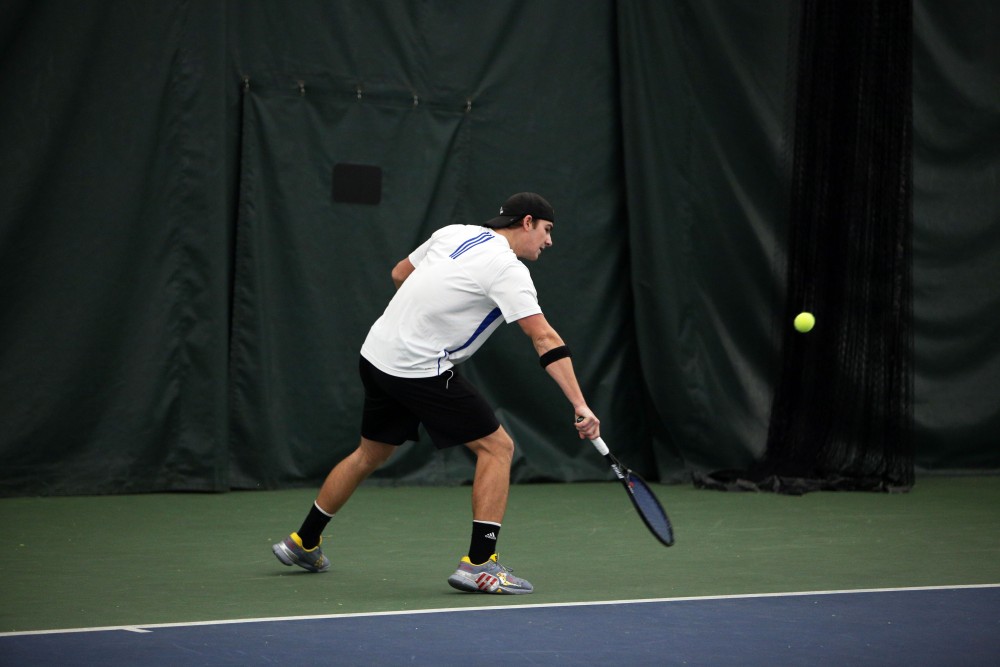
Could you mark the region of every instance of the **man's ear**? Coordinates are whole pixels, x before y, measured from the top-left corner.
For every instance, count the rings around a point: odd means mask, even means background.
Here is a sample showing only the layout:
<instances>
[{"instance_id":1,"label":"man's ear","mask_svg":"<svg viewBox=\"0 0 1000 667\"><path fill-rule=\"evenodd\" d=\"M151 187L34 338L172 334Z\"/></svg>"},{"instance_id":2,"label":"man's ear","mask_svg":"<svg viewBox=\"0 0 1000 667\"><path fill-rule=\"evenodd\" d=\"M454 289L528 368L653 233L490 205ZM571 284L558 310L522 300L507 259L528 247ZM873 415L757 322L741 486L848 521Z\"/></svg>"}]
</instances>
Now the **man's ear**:
<instances>
[{"instance_id":1,"label":"man's ear","mask_svg":"<svg viewBox=\"0 0 1000 667\"><path fill-rule=\"evenodd\" d=\"M530 231L533 227L534 218L529 214L524 217L522 221L522 227L526 230Z\"/></svg>"}]
</instances>

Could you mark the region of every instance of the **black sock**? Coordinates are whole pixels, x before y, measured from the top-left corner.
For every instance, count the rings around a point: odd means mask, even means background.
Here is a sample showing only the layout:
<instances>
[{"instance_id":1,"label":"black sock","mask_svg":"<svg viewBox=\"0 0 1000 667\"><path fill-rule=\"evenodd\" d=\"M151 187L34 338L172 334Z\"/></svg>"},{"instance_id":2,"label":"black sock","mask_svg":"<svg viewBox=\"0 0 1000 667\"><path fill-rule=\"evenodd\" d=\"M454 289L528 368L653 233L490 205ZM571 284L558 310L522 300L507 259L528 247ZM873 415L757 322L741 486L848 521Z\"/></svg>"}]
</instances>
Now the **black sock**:
<instances>
[{"instance_id":1,"label":"black sock","mask_svg":"<svg viewBox=\"0 0 1000 667\"><path fill-rule=\"evenodd\" d=\"M473 521L473 525L471 541L469 551L469 558L472 563L477 565L486 562L496 551L496 545L500 530L501 525L496 523L479 521Z\"/></svg>"},{"instance_id":2,"label":"black sock","mask_svg":"<svg viewBox=\"0 0 1000 667\"><path fill-rule=\"evenodd\" d=\"M298 532L303 548L307 549L311 549L319 545L321 534L329 522L332 516L319 509L315 501Z\"/></svg>"}]
</instances>

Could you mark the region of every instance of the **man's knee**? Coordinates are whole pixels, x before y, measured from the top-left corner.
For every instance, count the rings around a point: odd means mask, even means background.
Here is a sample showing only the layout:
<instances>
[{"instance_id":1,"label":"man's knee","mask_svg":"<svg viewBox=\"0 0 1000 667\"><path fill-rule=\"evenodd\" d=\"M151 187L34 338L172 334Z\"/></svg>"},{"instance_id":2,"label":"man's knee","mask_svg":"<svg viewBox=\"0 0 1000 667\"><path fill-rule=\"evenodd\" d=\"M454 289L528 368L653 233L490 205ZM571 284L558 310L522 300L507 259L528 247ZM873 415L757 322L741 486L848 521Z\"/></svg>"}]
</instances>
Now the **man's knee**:
<instances>
[{"instance_id":1,"label":"man's knee","mask_svg":"<svg viewBox=\"0 0 1000 667\"><path fill-rule=\"evenodd\" d=\"M380 466L387 461L397 448L391 445L362 438L361 442L355 453L359 465L368 470L372 471Z\"/></svg>"},{"instance_id":2,"label":"man's knee","mask_svg":"<svg viewBox=\"0 0 1000 667\"><path fill-rule=\"evenodd\" d=\"M468 444L469 448L478 456L485 455L490 456L508 462L512 461L515 447L512 439L501 426L493 433L483 438Z\"/></svg>"}]
</instances>

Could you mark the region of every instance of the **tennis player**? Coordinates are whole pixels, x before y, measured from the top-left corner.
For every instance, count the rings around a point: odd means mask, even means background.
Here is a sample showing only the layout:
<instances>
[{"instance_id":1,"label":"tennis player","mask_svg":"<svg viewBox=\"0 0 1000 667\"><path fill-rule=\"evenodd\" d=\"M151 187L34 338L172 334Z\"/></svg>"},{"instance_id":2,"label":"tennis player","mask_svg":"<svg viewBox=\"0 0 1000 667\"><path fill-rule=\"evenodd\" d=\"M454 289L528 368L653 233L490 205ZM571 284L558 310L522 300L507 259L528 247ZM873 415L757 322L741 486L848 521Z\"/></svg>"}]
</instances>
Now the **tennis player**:
<instances>
[{"instance_id":1,"label":"tennis player","mask_svg":"<svg viewBox=\"0 0 1000 667\"><path fill-rule=\"evenodd\" d=\"M531 593L532 585L498 562L496 546L507 503L514 443L477 389L455 371L455 366L473 355L502 322L517 322L533 344L541 364L565 394L574 411L573 423L581 438L599 438L599 420L587 405L574 371L568 347L542 314L530 273L520 260L535 261L551 245L555 211L545 199L535 193L519 193L506 200L498 216L480 225L450 225L440 229L393 268L391 275L398 290L380 318L374 323L362 347L359 364L365 395L359 447L331 470L299 530L272 547L280 562L320 573L331 565L321 549L321 533L363 480L386 461L400 444L417 439L417 425L422 423L438 449L464 444L477 456L472 492L473 523L469 550L447 582L461 591L513 594Z\"/></svg>"}]
</instances>

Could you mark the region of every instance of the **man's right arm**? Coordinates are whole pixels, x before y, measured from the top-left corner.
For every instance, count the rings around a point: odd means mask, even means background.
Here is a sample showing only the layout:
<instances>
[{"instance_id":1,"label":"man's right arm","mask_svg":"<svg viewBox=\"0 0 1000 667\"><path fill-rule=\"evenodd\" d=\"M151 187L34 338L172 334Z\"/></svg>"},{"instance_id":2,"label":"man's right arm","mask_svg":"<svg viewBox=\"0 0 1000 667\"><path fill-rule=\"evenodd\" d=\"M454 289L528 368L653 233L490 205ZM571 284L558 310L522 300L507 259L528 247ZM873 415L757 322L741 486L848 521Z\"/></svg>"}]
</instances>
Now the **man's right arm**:
<instances>
[{"instance_id":1,"label":"man's right arm","mask_svg":"<svg viewBox=\"0 0 1000 667\"><path fill-rule=\"evenodd\" d=\"M573 407L576 417L582 419L575 424L581 438L596 438L600 436L600 421L588 406L581 390L570 358L566 356L548 364L545 369L557 384ZM551 350L564 346L562 339L541 313L517 320L523 331L531 339L536 351L540 357Z\"/></svg>"}]
</instances>

